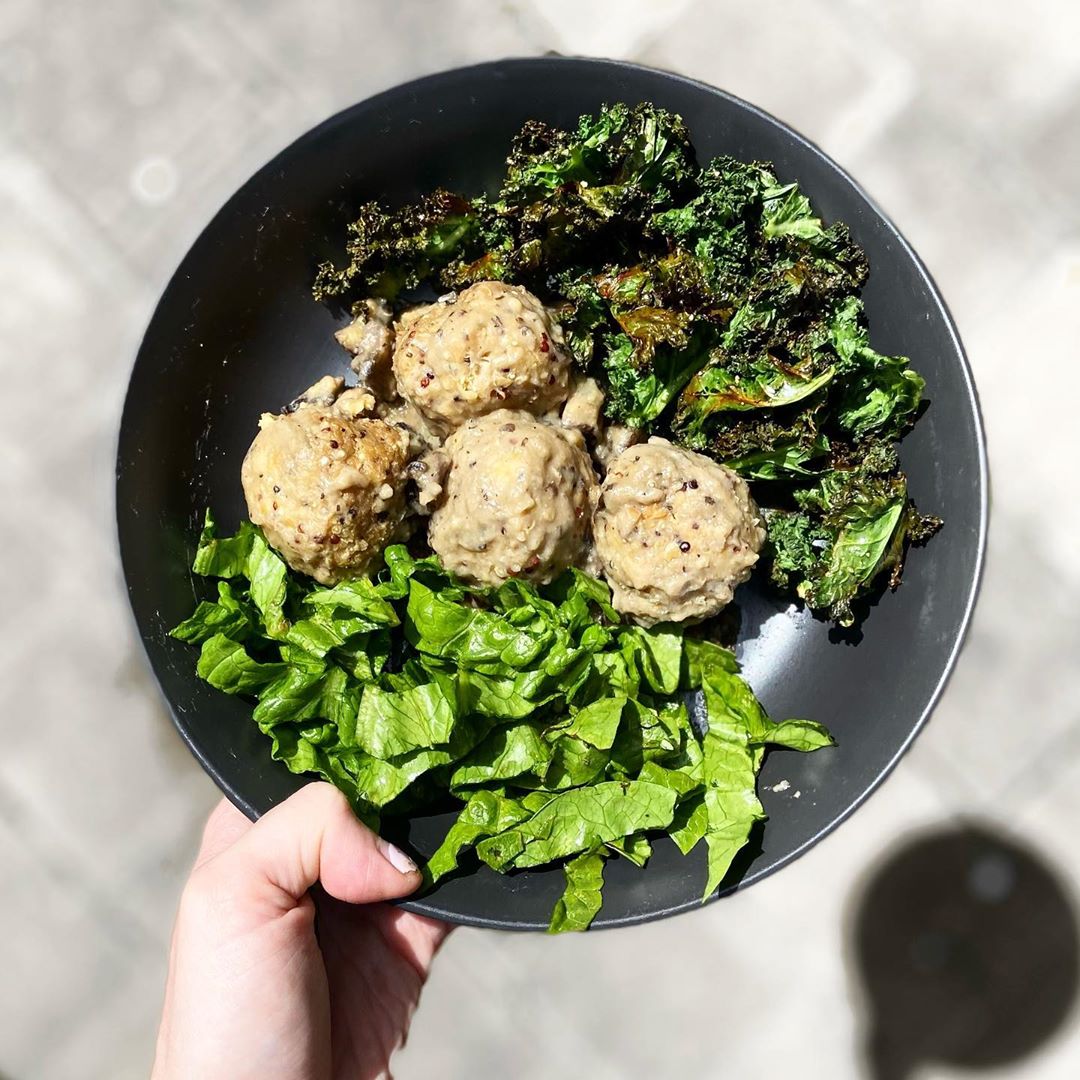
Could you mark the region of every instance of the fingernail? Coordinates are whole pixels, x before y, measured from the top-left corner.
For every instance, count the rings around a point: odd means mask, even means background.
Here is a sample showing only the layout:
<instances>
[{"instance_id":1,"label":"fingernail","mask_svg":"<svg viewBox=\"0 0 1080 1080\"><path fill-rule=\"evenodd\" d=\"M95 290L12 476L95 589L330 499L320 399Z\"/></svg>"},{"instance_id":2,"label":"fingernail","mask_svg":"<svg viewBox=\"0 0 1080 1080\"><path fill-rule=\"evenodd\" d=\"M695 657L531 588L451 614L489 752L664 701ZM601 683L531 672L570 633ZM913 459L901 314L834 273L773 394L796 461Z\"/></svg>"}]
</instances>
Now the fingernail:
<instances>
[{"instance_id":1,"label":"fingernail","mask_svg":"<svg viewBox=\"0 0 1080 1080\"><path fill-rule=\"evenodd\" d=\"M377 840L377 848L386 859L399 873L408 874L417 872L418 868L411 858L397 847L379 836Z\"/></svg>"}]
</instances>

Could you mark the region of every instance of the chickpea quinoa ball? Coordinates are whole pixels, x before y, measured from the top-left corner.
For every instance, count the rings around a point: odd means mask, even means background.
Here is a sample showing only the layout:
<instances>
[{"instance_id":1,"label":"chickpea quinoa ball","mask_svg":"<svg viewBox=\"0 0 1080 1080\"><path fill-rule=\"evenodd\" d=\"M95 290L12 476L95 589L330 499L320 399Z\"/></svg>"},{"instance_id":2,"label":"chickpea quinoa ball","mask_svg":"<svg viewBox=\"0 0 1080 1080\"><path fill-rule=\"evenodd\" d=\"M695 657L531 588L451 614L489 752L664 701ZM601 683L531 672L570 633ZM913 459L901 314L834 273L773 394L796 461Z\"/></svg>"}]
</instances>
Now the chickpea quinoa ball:
<instances>
[{"instance_id":1,"label":"chickpea quinoa ball","mask_svg":"<svg viewBox=\"0 0 1080 1080\"><path fill-rule=\"evenodd\" d=\"M745 481L729 469L705 457L654 437L644 444L627 448L610 462L593 522L594 542L617 609L646 625L667 621L699 621L718 613L732 598L735 588L749 577L766 535Z\"/></svg>"},{"instance_id":2,"label":"chickpea quinoa ball","mask_svg":"<svg viewBox=\"0 0 1080 1080\"><path fill-rule=\"evenodd\" d=\"M466 422L451 435L443 448L450 461L442 498L431 517L428 536L430 545L448 569L473 583L499 584L513 576L539 583L547 583L568 567L585 562L591 517L598 493L591 463L578 433L543 422L522 411L501 410Z\"/></svg>"},{"instance_id":3,"label":"chickpea quinoa ball","mask_svg":"<svg viewBox=\"0 0 1080 1080\"><path fill-rule=\"evenodd\" d=\"M538 299L523 288L486 280L473 285L454 297L406 312L398 322L394 347L393 368L398 393L434 423L449 431L470 419L502 408L523 409L536 414L546 413L565 401L569 391L569 357L563 347L561 331Z\"/></svg>"},{"instance_id":4,"label":"chickpea quinoa ball","mask_svg":"<svg viewBox=\"0 0 1080 1080\"><path fill-rule=\"evenodd\" d=\"M359 417L333 403L304 403L302 398L294 412L262 415L259 431L244 460L241 477L251 521L262 528L267 539L292 568L327 585L366 572L399 531L407 507L404 493L408 440L402 432L379 419Z\"/></svg>"}]
</instances>

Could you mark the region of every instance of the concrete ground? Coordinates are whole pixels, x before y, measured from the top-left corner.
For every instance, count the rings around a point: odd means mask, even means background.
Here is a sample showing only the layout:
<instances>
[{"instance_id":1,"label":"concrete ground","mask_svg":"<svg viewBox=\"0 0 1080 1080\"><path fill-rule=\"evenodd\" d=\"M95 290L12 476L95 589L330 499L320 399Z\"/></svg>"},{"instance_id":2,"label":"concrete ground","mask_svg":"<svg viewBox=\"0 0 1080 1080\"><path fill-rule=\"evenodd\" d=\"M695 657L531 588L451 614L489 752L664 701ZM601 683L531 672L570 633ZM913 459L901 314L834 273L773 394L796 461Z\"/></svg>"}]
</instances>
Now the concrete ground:
<instances>
[{"instance_id":1,"label":"concrete ground","mask_svg":"<svg viewBox=\"0 0 1080 1080\"><path fill-rule=\"evenodd\" d=\"M952 308L971 356L989 428L995 507L985 587L961 665L928 730L882 791L841 830L783 873L700 913L630 931L560 939L460 930L441 956L397 1071L398 1077L821 1077L970 1075L969 1067L1038 1080L1076 1076L1080 1065L1074 918L1080 866L1080 546L1075 474L1080 363L1080 8L1066 1L932 0L716 0L440 0L433 2L238 0L6 0L0 8L0 332L3 336L0 501L9 515L0 649L0 1072L11 1080L145 1077L149 1066L174 906L215 791L170 728L131 629L114 544L111 491L115 433L133 352L165 281L210 214L254 169L315 122L374 91L422 73L490 57L555 51L631 58L694 75L751 100L797 127L850 169L891 214L928 263ZM949 940L918 930L929 897L948 895L957 863L939 860L935 838L955 836L977 854L956 896L961 925L978 906L1021 897L1027 963L994 964L1022 930L1007 918L984 925L961 966L972 1011L928 1010L950 971ZM891 960L869 896L901 899L914 936Z\"/></svg>"}]
</instances>

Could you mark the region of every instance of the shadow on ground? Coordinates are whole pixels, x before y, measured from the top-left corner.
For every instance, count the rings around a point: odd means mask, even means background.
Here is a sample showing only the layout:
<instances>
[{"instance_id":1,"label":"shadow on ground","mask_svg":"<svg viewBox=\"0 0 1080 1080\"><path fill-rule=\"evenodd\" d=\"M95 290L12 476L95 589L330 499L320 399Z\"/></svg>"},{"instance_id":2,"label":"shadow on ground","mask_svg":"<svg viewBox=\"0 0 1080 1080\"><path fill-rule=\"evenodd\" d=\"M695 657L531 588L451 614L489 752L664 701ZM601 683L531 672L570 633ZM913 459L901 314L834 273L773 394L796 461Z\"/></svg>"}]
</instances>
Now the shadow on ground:
<instances>
[{"instance_id":1,"label":"shadow on ground","mask_svg":"<svg viewBox=\"0 0 1080 1080\"><path fill-rule=\"evenodd\" d=\"M1071 1009L1078 985L1078 935L1076 911L1061 878L1042 857L981 823L963 824L914 836L884 859L857 896L851 914L850 963L865 1000L863 1068L871 1080L903 1080L925 1063L935 1062L968 1069L987 1069L1019 1063L1053 1035Z\"/></svg>"}]
</instances>

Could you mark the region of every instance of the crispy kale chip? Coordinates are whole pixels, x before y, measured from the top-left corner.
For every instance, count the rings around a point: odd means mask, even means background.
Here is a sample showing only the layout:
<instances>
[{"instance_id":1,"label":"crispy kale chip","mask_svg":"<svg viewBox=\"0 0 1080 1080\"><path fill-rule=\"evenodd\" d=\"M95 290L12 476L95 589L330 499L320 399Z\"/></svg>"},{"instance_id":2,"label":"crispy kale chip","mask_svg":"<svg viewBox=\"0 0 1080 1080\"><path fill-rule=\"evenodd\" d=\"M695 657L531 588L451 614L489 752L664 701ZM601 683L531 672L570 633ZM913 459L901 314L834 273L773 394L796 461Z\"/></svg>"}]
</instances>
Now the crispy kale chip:
<instances>
[{"instance_id":1,"label":"crispy kale chip","mask_svg":"<svg viewBox=\"0 0 1080 1080\"><path fill-rule=\"evenodd\" d=\"M538 121L527 122L513 142L498 202L505 208L549 208L565 196L579 201L601 218L638 216L668 204L693 181L696 167L687 129L681 118L645 102L632 107L621 103L604 107L596 116L582 116L575 131L563 131Z\"/></svg>"},{"instance_id":2,"label":"crispy kale chip","mask_svg":"<svg viewBox=\"0 0 1080 1080\"><path fill-rule=\"evenodd\" d=\"M813 608L826 611L839 625L851 625L855 620L851 602L869 590L877 578L888 570L890 586L898 586L908 545L923 543L941 527L940 519L920 514L908 495L906 476L899 470L894 450L888 444L879 442L861 446L858 464L847 463L824 471L817 483L794 489L795 509L766 509L771 579L782 588L791 588Z\"/></svg>"},{"instance_id":3,"label":"crispy kale chip","mask_svg":"<svg viewBox=\"0 0 1080 1080\"><path fill-rule=\"evenodd\" d=\"M343 269L326 262L319 267L313 289L315 299L322 300L351 295L371 295L393 298L404 288L412 288L436 274L472 242L481 231L481 210L475 203L439 189L418 202L394 211L386 210L377 201L365 204L347 228L346 251L349 261Z\"/></svg>"}]
</instances>

